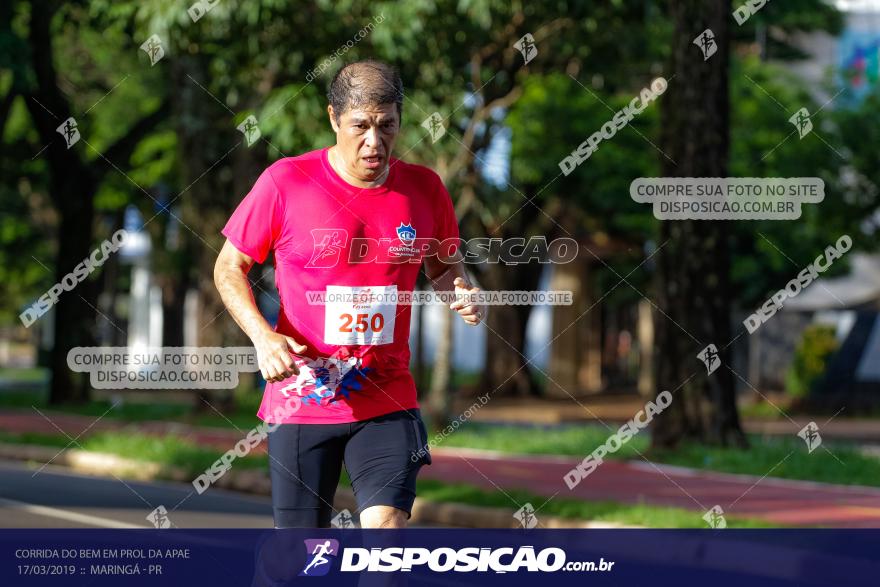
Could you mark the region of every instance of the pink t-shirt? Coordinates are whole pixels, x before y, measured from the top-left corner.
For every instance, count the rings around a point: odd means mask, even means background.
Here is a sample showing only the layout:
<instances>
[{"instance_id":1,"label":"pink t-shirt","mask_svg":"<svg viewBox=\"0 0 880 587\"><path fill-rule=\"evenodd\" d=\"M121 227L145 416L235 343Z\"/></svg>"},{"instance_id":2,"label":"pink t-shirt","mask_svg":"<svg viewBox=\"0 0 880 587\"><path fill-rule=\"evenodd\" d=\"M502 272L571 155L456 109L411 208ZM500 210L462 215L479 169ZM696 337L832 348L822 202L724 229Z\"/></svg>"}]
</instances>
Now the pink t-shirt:
<instances>
[{"instance_id":1,"label":"pink t-shirt","mask_svg":"<svg viewBox=\"0 0 880 587\"><path fill-rule=\"evenodd\" d=\"M237 249L261 263L274 251L276 284L280 295L281 309L275 330L308 347L306 352L295 357L300 375L267 385L257 416L269 423L342 423L365 420L395 411L418 407L415 384L409 370L409 343L411 305L394 303L395 295L413 291L425 249L412 246L416 238L458 239L459 233L451 199L439 176L428 168L391 158L388 177L381 187L362 189L346 183L329 165L327 148L279 160L265 170L221 231ZM302 399L300 407L291 413L294 397Z\"/></svg>"}]
</instances>

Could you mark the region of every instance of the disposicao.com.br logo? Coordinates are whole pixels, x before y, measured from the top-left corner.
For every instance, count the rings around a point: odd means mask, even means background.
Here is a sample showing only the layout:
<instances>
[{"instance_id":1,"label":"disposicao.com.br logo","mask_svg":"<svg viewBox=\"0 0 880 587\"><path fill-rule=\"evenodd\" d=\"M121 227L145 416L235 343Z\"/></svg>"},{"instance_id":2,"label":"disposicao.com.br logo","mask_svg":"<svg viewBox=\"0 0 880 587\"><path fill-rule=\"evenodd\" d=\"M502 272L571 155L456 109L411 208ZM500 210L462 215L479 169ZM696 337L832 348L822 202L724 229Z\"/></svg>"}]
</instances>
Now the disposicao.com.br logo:
<instances>
[{"instance_id":1,"label":"disposicao.com.br logo","mask_svg":"<svg viewBox=\"0 0 880 587\"><path fill-rule=\"evenodd\" d=\"M486 547L441 548L403 547L369 548L349 547L343 549L339 571L344 572L411 572L414 567L425 567L432 572L483 572L506 573L522 571L535 572L576 571L611 571L615 563L602 558L598 561L566 561L566 552L560 548L551 547L536 551L533 546L526 545L517 548L509 547L490 548ZM331 558L339 553L338 541L330 539L307 539L305 543L308 554L307 562L300 576L318 576L327 574L331 566Z\"/></svg>"}]
</instances>

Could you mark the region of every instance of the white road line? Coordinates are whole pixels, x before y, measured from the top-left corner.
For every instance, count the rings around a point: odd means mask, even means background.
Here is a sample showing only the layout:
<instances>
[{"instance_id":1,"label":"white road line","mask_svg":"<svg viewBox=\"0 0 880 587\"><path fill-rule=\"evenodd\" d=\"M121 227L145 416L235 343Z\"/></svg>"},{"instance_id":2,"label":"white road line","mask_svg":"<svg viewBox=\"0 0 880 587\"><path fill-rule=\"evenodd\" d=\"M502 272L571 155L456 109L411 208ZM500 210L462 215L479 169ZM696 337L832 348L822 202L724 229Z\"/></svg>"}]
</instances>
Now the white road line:
<instances>
[{"instance_id":1,"label":"white road line","mask_svg":"<svg viewBox=\"0 0 880 587\"><path fill-rule=\"evenodd\" d=\"M137 529L142 529L149 526L145 525L135 525L90 515L78 513L50 507L37 505L4 498L0 498L0 506L13 508L37 515L56 518L106 528Z\"/></svg>"}]
</instances>

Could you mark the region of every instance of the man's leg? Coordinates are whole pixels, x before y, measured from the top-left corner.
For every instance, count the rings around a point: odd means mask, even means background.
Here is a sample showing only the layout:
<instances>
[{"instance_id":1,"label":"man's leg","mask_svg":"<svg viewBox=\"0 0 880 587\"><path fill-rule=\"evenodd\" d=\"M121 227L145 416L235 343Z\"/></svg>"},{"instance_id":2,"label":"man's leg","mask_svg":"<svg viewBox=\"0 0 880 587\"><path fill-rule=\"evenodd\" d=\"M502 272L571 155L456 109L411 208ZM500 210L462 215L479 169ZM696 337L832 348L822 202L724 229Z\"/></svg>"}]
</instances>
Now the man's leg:
<instances>
[{"instance_id":1,"label":"man's leg","mask_svg":"<svg viewBox=\"0 0 880 587\"><path fill-rule=\"evenodd\" d=\"M389 506L384 506L379 505L368 507L360 512L360 517L361 528L406 528L409 516L409 512Z\"/></svg>"},{"instance_id":2,"label":"man's leg","mask_svg":"<svg viewBox=\"0 0 880 587\"><path fill-rule=\"evenodd\" d=\"M283 424L268 435L270 475L271 480L274 523L276 528L307 527L329 527L334 512L332 505L340 475L348 424Z\"/></svg>"},{"instance_id":3,"label":"man's leg","mask_svg":"<svg viewBox=\"0 0 880 587\"><path fill-rule=\"evenodd\" d=\"M345 465L350 477L360 512L361 527L366 528L405 528L415 498L416 478L421 465L430 464L430 456L427 449L427 434L418 409L396 412L354 424L352 433L345 447Z\"/></svg>"}]
</instances>

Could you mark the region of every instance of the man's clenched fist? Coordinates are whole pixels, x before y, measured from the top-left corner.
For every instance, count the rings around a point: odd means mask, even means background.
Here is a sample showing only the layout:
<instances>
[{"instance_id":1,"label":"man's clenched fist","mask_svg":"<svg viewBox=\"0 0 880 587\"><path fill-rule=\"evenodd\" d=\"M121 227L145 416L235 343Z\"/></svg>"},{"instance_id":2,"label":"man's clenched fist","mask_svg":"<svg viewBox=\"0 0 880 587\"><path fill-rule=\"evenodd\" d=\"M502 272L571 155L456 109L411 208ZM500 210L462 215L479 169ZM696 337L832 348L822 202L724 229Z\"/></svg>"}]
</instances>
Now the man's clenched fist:
<instances>
[{"instance_id":1,"label":"man's clenched fist","mask_svg":"<svg viewBox=\"0 0 880 587\"><path fill-rule=\"evenodd\" d=\"M291 353L301 354L305 352L307 348L290 337L271 331L264 334L253 341L257 352L258 364L262 375L267 382L274 382L281 381L299 373Z\"/></svg>"},{"instance_id":2,"label":"man's clenched fist","mask_svg":"<svg viewBox=\"0 0 880 587\"><path fill-rule=\"evenodd\" d=\"M473 296L481 290L477 287L472 287L461 277L456 277L453 283L455 287L456 301L450 304L450 309L457 312L468 325L477 325L484 318L485 310L482 306L476 304L475 296Z\"/></svg>"}]
</instances>

